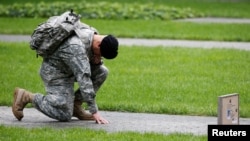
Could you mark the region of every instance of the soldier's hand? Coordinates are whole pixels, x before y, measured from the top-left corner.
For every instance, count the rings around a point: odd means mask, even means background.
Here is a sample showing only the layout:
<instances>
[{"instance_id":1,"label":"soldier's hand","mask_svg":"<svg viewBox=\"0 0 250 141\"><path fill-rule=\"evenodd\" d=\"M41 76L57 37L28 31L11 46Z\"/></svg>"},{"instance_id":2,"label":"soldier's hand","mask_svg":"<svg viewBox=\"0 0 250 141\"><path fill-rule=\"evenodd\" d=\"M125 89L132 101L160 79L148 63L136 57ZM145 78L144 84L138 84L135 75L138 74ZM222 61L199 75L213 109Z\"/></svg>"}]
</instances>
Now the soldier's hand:
<instances>
[{"instance_id":1,"label":"soldier's hand","mask_svg":"<svg viewBox=\"0 0 250 141\"><path fill-rule=\"evenodd\" d=\"M97 112L98 113L93 114L94 119L95 119L97 124L108 124L109 122L109 121L105 119Z\"/></svg>"}]
</instances>

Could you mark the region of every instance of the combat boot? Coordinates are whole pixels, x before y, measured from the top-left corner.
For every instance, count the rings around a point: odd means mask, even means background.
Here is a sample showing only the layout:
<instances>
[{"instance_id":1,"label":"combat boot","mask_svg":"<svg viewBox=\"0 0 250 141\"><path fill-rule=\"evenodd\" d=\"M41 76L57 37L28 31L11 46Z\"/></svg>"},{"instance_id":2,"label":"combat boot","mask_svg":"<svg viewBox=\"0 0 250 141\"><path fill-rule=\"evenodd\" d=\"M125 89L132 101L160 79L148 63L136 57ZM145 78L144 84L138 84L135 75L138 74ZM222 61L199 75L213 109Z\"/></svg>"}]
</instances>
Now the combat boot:
<instances>
[{"instance_id":1,"label":"combat boot","mask_svg":"<svg viewBox=\"0 0 250 141\"><path fill-rule=\"evenodd\" d=\"M32 102L34 98L34 95L30 92L20 88L15 88L14 94L14 98L12 106L12 111L15 117L16 117L20 122L23 117L23 110L25 106L29 103L33 103Z\"/></svg>"},{"instance_id":2,"label":"combat boot","mask_svg":"<svg viewBox=\"0 0 250 141\"><path fill-rule=\"evenodd\" d=\"M86 112L81 106L82 104L82 102L75 100L74 103L73 116L78 118L80 120L94 120L94 119L91 113Z\"/></svg>"}]
</instances>

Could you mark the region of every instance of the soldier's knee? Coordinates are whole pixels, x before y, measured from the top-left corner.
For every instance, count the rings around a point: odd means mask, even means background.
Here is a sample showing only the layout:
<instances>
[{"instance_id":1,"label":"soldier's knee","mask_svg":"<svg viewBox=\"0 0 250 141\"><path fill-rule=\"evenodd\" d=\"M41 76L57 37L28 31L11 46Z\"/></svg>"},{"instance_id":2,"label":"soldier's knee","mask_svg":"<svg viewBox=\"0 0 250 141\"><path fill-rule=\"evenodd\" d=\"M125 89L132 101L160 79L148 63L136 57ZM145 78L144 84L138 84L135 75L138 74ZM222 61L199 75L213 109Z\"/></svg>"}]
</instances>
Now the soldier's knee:
<instances>
[{"instance_id":1,"label":"soldier's knee","mask_svg":"<svg viewBox=\"0 0 250 141\"><path fill-rule=\"evenodd\" d=\"M102 65L101 68L102 72L104 77L106 78L109 72L108 68Z\"/></svg>"},{"instance_id":2,"label":"soldier's knee","mask_svg":"<svg viewBox=\"0 0 250 141\"><path fill-rule=\"evenodd\" d=\"M92 79L105 80L109 72L108 68L103 65L100 65L100 66L92 68Z\"/></svg>"}]
</instances>

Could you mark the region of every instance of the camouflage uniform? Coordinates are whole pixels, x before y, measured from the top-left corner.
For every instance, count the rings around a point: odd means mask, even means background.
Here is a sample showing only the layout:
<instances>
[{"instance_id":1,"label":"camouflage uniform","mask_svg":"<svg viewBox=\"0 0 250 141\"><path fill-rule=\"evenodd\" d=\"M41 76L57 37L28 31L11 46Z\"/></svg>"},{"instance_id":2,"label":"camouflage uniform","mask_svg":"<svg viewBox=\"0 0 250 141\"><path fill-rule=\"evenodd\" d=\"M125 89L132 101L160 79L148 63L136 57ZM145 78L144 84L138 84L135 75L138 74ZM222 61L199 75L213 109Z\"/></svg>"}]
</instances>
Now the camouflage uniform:
<instances>
[{"instance_id":1,"label":"camouflage uniform","mask_svg":"<svg viewBox=\"0 0 250 141\"><path fill-rule=\"evenodd\" d=\"M96 93L105 80L108 74L108 70L102 63L98 65L93 65L91 62L91 58L93 58L93 54L91 48L93 36L96 33L92 30L86 29L82 29L84 34L80 39L78 36L74 35L70 37L58 48L54 54L47 58L44 58L40 69L40 73L41 77L44 82L46 90L46 95L36 93L33 103L34 107L46 115L54 119L61 121L68 121L71 119L73 112L74 99L76 99L87 103L90 113L96 113L98 109L95 99ZM79 88L74 93L74 82L78 83Z\"/></svg>"}]
</instances>

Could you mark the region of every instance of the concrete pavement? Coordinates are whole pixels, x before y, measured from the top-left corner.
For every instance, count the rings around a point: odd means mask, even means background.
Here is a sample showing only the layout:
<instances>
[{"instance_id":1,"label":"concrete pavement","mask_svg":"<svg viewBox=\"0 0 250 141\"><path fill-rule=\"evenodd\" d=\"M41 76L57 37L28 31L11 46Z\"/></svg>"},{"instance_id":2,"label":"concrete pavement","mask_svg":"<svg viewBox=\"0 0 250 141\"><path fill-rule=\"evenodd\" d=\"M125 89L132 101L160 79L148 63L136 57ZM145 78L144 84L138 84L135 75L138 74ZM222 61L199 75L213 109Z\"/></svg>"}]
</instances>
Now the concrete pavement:
<instances>
[{"instance_id":1,"label":"concrete pavement","mask_svg":"<svg viewBox=\"0 0 250 141\"><path fill-rule=\"evenodd\" d=\"M132 38L134 39L128 38L118 38L120 45L127 46L141 46L152 47L156 46L171 47L180 47L199 48L228 48L246 50L250 50L250 42L230 42L210 41L201 41L183 40L179 40L159 39L140 39ZM9 42L29 42L30 38L30 36L24 35L0 35L0 41Z\"/></svg>"},{"instance_id":2,"label":"concrete pavement","mask_svg":"<svg viewBox=\"0 0 250 141\"><path fill-rule=\"evenodd\" d=\"M65 128L71 128L75 127L92 129L97 130L104 130L111 133L116 132L121 132L130 131L142 133L149 132L160 133L164 134L177 133L175 132L182 133L187 133L197 135L207 135L207 126L211 124L217 124L217 117L190 116L182 115L172 115L160 114L138 113L115 112L105 111L100 111L101 115L110 121L110 124L102 125L97 124L93 121L81 121L73 117L71 122L59 122L53 119L49 118L33 108L24 108L24 117L21 122L17 120L12 113L11 107L0 106L0 125L13 126L28 128L42 127ZM240 118L240 124L250 124L250 119Z\"/></svg>"},{"instance_id":3,"label":"concrete pavement","mask_svg":"<svg viewBox=\"0 0 250 141\"><path fill-rule=\"evenodd\" d=\"M240 18L230 18L214 17L205 17L203 18L193 18L183 19L177 20L175 21L185 22L189 22L204 23L231 23L246 24L250 24L250 19L242 18L244 19Z\"/></svg>"}]
</instances>

